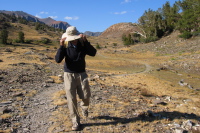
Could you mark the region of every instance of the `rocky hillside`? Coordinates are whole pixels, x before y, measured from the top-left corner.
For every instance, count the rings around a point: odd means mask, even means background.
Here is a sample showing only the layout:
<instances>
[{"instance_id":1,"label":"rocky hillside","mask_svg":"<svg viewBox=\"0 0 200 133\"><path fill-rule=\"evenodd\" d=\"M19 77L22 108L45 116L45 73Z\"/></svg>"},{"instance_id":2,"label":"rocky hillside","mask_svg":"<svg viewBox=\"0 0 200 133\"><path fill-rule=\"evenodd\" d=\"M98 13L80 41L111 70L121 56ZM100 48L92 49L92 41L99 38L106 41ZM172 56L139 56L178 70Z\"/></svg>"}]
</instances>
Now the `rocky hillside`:
<instances>
[{"instance_id":1,"label":"rocky hillside","mask_svg":"<svg viewBox=\"0 0 200 133\"><path fill-rule=\"evenodd\" d=\"M85 35L92 36L99 36L103 33L101 32L93 32L88 31L84 32Z\"/></svg>"},{"instance_id":2,"label":"rocky hillside","mask_svg":"<svg viewBox=\"0 0 200 133\"><path fill-rule=\"evenodd\" d=\"M137 32L141 33L141 31L137 25L132 23L117 23L119 24L115 24L106 29L101 35L101 37L120 37L124 34L133 33L139 33Z\"/></svg>"},{"instance_id":3,"label":"rocky hillside","mask_svg":"<svg viewBox=\"0 0 200 133\"><path fill-rule=\"evenodd\" d=\"M0 13L3 13L16 16L16 17L20 17L25 19L29 21L36 22L44 23L55 28L63 29L64 31L69 25L70 27L70 24L66 22L61 21L57 21L49 17L47 18L43 18L45 19L38 18L30 14L26 13L22 11L10 11L0 10Z\"/></svg>"},{"instance_id":4,"label":"rocky hillside","mask_svg":"<svg viewBox=\"0 0 200 133\"><path fill-rule=\"evenodd\" d=\"M58 28L63 30L67 30L65 29L70 26L70 24L66 22L61 21L57 21L49 17L44 19L38 19L41 21L50 26L55 27L53 28Z\"/></svg>"},{"instance_id":5,"label":"rocky hillside","mask_svg":"<svg viewBox=\"0 0 200 133\"><path fill-rule=\"evenodd\" d=\"M20 17L25 19L29 21L37 22L44 23L40 21L39 18L38 18L34 16L29 14L22 11L10 11L0 10L0 13L4 13L9 15L13 15L17 17L17 18Z\"/></svg>"}]
</instances>

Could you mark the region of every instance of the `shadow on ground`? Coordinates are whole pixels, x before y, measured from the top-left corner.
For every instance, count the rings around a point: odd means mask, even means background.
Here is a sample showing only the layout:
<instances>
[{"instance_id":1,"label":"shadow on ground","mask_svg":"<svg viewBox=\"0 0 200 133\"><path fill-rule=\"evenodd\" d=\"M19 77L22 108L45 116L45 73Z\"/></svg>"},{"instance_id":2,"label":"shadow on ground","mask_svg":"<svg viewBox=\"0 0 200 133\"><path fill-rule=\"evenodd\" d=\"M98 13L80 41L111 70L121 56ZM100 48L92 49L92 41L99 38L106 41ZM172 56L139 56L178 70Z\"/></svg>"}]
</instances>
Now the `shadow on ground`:
<instances>
[{"instance_id":1,"label":"shadow on ground","mask_svg":"<svg viewBox=\"0 0 200 133\"><path fill-rule=\"evenodd\" d=\"M118 117L104 116L100 116L92 118L94 120L96 120L100 119L109 120L109 122L96 123L92 123L82 124L82 128L88 127L91 126L101 126L110 125L125 124L134 122L138 121L151 122L157 120L167 119L171 121L175 119L189 119L200 120L200 116L195 115L197 114L192 113L192 114L177 112L178 111L170 112L157 112L155 113L151 111L147 111L146 113L143 113L136 117L132 118L122 118Z\"/></svg>"}]
</instances>

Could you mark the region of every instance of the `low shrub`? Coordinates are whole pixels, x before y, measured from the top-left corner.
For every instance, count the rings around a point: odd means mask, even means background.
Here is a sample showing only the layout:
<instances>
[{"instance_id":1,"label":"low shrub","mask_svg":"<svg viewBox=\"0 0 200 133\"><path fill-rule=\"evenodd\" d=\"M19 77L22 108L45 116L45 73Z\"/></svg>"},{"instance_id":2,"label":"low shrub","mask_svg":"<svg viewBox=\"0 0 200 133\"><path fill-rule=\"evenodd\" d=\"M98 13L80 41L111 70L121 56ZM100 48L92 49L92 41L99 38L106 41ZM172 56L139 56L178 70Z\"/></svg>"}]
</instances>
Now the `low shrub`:
<instances>
[{"instance_id":1,"label":"low shrub","mask_svg":"<svg viewBox=\"0 0 200 133\"><path fill-rule=\"evenodd\" d=\"M101 49L100 45L97 43L96 45L96 49Z\"/></svg>"},{"instance_id":2,"label":"low shrub","mask_svg":"<svg viewBox=\"0 0 200 133\"><path fill-rule=\"evenodd\" d=\"M192 37L192 34L190 32L186 31L184 32L180 35L178 36L181 38L188 39Z\"/></svg>"}]
</instances>

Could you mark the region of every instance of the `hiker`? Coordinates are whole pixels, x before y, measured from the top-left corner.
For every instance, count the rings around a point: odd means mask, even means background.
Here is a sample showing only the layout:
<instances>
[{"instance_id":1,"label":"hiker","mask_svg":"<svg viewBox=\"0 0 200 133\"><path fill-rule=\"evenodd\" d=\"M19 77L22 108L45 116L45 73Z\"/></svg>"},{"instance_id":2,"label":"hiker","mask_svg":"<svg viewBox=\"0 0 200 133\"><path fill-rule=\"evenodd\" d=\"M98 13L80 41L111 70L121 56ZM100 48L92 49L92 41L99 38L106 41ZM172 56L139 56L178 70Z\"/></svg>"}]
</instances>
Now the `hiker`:
<instances>
[{"instance_id":1,"label":"hiker","mask_svg":"<svg viewBox=\"0 0 200 133\"><path fill-rule=\"evenodd\" d=\"M56 63L60 63L65 57L64 70L64 86L66 93L69 111L71 116L72 122L72 130L80 130L80 118L77 107L77 101L76 94L79 94L78 95L81 100L80 106L81 106L83 116L88 117L89 97L90 99L91 94L88 80L88 76L85 69L86 65L85 58L86 55L93 56L97 55L96 54L96 50L88 41L85 35L81 34L78 34L76 27L72 26L71 26L66 29L66 32L62 35L62 39L60 41L60 47L57 52L55 56Z\"/></svg>"}]
</instances>

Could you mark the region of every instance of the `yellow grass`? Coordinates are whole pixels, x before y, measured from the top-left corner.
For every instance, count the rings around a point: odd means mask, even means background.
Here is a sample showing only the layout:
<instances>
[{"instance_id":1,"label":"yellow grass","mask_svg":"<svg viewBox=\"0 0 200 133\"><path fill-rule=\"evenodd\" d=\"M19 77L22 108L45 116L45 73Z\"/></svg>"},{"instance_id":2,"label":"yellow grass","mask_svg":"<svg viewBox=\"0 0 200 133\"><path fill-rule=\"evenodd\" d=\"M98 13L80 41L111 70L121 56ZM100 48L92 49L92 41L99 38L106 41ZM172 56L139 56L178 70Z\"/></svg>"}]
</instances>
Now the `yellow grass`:
<instances>
[{"instance_id":1,"label":"yellow grass","mask_svg":"<svg viewBox=\"0 0 200 133\"><path fill-rule=\"evenodd\" d=\"M16 101L22 101L24 99L21 97L16 97Z\"/></svg>"},{"instance_id":2,"label":"yellow grass","mask_svg":"<svg viewBox=\"0 0 200 133\"><path fill-rule=\"evenodd\" d=\"M4 113L6 114L2 114L0 117L2 119L6 119L12 117L12 114L8 113Z\"/></svg>"},{"instance_id":3,"label":"yellow grass","mask_svg":"<svg viewBox=\"0 0 200 133\"><path fill-rule=\"evenodd\" d=\"M53 104L56 105L66 105L67 104L67 100L65 99L56 99L58 100L54 100Z\"/></svg>"},{"instance_id":4,"label":"yellow grass","mask_svg":"<svg viewBox=\"0 0 200 133\"><path fill-rule=\"evenodd\" d=\"M59 77L57 76L50 76L53 80L54 78L54 82L58 84L63 83L63 79L59 79Z\"/></svg>"},{"instance_id":5,"label":"yellow grass","mask_svg":"<svg viewBox=\"0 0 200 133\"><path fill-rule=\"evenodd\" d=\"M11 47L10 49L14 52L8 53L10 52L2 52L1 59L2 60L4 61L2 63L1 61L0 69L14 68L12 67L15 67L11 65L14 64L15 64L23 62L24 63L35 63L43 65L45 65L45 63L40 61L39 57L37 57L39 56L34 54L32 55L25 55L24 53L31 51L30 49L17 47L18 48L15 48Z\"/></svg>"},{"instance_id":6,"label":"yellow grass","mask_svg":"<svg viewBox=\"0 0 200 133\"><path fill-rule=\"evenodd\" d=\"M0 133L11 133L11 129L1 130L0 128Z\"/></svg>"},{"instance_id":7,"label":"yellow grass","mask_svg":"<svg viewBox=\"0 0 200 133\"><path fill-rule=\"evenodd\" d=\"M59 98L64 95L66 94L64 90L61 90L53 94L53 100Z\"/></svg>"},{"instance_id":8,"label":"yellow grass","mask_svg":"<svg viewBox=\"0 0 200 133\"><path fill-rule=\"evenodd\" d=\"M58 33L57 36L54 32L53 34L54 35L50 37L47 33L40 34L38 31L36 31L34 26L30 27L30 26L17 23L13 23L11 24L17 27L21 27L19 26L23 27L23 31L25 36L25 39L29 39L38 40L42 38L43 37L51 39L55 39L59 38L59 37ZM18 37L18 32L16 32L12 31L14 32L9 32L9 39L17 39Z\"/></svg>"},{"instance_id":9,"label":"yellow grass","mask_svg":"<svg viewBox=\"0 0 200 133\"><path fill-rule=\"evenodd\" d=\"M88 69L101 71L109 73L117 73L115 74L124 73L132 73L142 71L146 68L145 67L143 64L130 61L125 60L127 59L112 58L104 57L100 55L96 55L96 57L95 58L91 57L87 57L86 59L87 67Z\"/></svg>"},{"instance_id":10,"label":"yellow grass","mask_svg":"<svg viewBox=\"0 0 200 133\"><path fill-rule=\"evenodd\" d=\"M20 112L19 115L21 116L25 116L29 114L26 112Z\"/></svg>"},{"instance_id":11,"label":"yellow grass","mask_svg":"<svg viewBox=\"0 0 200 133\"><path fill-rule=\"evenodd\" d=\"M67 100L61 97L62 96L64 96L66 94L64 90L60 90L62 91L59 91L53 94L53 99L52 97L53 101L53 104L56 105L66 105L67 104Z\"/></svg>"},{"instance_id":12,"label":"yellow grass","mask_svg":"<svg viewBox=\"0 0 200 133\"><path fill-rule=\"evenodd\" d=\"M32 90L25 95L28 97L33 97L36 93L37 95L37 90Z\"/></svg>"}]
</instances>

